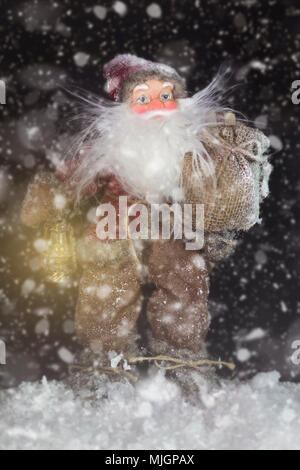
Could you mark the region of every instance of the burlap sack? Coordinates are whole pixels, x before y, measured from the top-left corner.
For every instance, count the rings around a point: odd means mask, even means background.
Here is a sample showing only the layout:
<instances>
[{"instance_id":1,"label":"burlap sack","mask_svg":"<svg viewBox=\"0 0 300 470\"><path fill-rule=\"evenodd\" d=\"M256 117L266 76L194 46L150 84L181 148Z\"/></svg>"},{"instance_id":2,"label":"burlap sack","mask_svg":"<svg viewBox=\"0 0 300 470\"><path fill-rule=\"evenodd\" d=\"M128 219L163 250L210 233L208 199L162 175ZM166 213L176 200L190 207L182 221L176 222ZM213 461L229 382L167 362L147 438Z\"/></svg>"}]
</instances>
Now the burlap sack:
<instances>
[{"instance_id":1,"label":"burlap sack","mask_svg":"<svg viewBox=\"0 0 300 470\"><path fill-rule=\"evenodd\" d=\"M191 153L186 154L182 175L182 179L186 203L197 204L204 204L204 227L206 231L235 230L247 230L259 220L259 207L261 200L268 194L268 180L271 168L264 153L269 145L269 141L259 130L249 128L242 124L237 124L230 126L216 126L204 140L204 144L215 166L215 179L208 177L199 178L193 169L193 161Z\"/></svg>"}]
</instances>

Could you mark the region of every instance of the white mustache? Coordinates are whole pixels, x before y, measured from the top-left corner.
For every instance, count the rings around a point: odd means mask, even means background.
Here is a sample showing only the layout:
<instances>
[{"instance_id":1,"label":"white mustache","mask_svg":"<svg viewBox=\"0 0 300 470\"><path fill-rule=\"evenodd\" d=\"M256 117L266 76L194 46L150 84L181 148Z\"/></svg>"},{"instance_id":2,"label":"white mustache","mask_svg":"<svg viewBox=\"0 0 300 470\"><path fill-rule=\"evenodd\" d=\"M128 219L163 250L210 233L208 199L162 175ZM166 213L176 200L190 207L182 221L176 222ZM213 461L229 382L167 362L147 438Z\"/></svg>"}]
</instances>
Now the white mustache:
<instances>
[{"instance_id":1,"label":"white mustache","mask_svg":"<svg viewBox=\"0 0 300 470\"><path fill-rule=\"evenodd\" d=\"M153 119L151 118L158 117L162 117L166 118L178 112L178 109L169 110L165 110L161 109L162 110L157 110L147 111L139 116L146 120Z\"/></svg>"}]
</instances>

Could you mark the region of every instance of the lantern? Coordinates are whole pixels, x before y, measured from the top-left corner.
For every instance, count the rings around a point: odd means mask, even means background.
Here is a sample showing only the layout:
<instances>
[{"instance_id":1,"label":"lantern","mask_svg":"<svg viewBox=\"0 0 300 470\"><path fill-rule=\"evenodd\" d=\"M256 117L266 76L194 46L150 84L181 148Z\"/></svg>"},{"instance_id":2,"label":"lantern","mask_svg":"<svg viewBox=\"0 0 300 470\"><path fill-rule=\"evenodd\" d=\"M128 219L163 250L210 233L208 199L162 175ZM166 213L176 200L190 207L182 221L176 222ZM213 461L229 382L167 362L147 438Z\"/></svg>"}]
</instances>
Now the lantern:
<instances>
[{"instance_id":1,"label":"lantern","mask_svg":"<svg viewBox=\"0 0 300 470\"><path fill-rule=\"evenodd\" d=\"M44 237L47 241L47 248L42 255L42 265L47 274L48 280L54 282L63 282L69 280L76 269L76 263L75 240L73 228L69 222L62 218L56 217L44 225Z\"/></svg>"}]
</instances>

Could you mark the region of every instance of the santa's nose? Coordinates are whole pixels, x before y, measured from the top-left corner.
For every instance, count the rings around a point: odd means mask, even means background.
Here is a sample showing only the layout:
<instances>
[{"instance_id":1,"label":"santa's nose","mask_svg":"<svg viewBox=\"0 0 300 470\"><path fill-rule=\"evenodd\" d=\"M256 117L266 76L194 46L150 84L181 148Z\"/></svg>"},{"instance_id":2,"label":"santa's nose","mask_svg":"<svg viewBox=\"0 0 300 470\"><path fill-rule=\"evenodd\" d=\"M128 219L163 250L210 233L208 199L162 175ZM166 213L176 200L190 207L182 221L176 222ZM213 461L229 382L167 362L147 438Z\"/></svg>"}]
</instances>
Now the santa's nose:
<instances>
[{"instance_id":1,"label":"santa's nose","mask_svg":"<svg viewBox=\"0 0 300 470\"><path fill-rule=\"evenodd\" d=\"M154 99L148 104L147 109L149 111L155 110L159 110L164 109L164 103L163 103L158 99Z\"/></svg>"}]
</instances>

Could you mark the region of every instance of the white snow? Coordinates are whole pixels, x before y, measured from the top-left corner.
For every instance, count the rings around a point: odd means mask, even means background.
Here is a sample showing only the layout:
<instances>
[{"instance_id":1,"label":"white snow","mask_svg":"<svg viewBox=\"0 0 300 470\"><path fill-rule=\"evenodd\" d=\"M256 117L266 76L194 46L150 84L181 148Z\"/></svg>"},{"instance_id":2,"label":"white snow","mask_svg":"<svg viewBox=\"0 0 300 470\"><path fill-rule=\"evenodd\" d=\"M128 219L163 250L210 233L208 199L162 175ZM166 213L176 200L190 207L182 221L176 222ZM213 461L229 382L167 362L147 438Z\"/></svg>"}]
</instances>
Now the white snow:
<instances>
[{"instance_id":1,"label":"white snow","mask_svg":"<svg viewBox=\"0 0 300 470\"><path fill-rule=\"evenodd\" d=\"M146 11L149 16L153 18L160 18L162 15L162 10L160 6L156 3L152 3L147 7Z\"/></svg>"},{"instance_id":2,"label":"white snow","mask_svg":"<svg viewBox=\"0 0 300 470\"><path fill-rule=\"evenodd\" d=\"M266 128L268 124L268 116L266 115L261 115L257 117L254 122L255 126L259 128L260 129L266 129Z\"/></svg>"},{"instance_id":3,"label":"white snow","mask_svg":"<svg viewBox=\"0 0 300 470\"><path fill-rule=\"evenodd\" d=\"M261 339L265 337L267 333L266 331L260 328L255 328L243 338L243 341L252 341Z\"/></svg>"},{"instance_id":4,"label":"white snow","mask_svg":"<svg viewBox=\"0 0 300 470\"><path fill-rule=\"evenodd\" d=\"M124 2L120 1L116 1L113 5L113 10L121 16L122 16L126 15L127 11L127 6Z\"/></svg>"},{"instance_id":5,"label":"white snow","mask_svg":"<svg viewBox=\"0 0 300 470\"><path fill-rule=\"evenodd\" d=\"M259 70L263 73L266 71L267 67L268 66L264 63L258 60L253 60L250 62L250 66L254 69Z\"/></svg>"},{"instance_id":6,"label":"white snow","mask_svg":"<svg viewBox=\"0 0 300 470\"><path fill-rule=\"evenodd\" d=\"M31 279L28 279L24 281L21 288L21 292L22 296L26 297L35 289L36 285L35 281Z\"/></svg>"},{"instance_id":7,"label":"white snow","mask_svg":"<svg viewBox=\"0 0 300 470\"><path fill-rule=\"evenodd\" d=\"M73 334L75 330L75 326L73 320L65 320L63 324L63 331L67 334Z\"/></svg>"},{"instance_id":8,"label":"white snow","mask_svg":"<svg viewBox=\"0 0 300 470\"><path fill-rule=\"evenodd\" d=\"M281 140L278 136L274 135L270 135L269 138L271 147L278 151L282 150L283 146L283 144Z\"/></svg>"},{"instance_id":9,"label":"white snow","mask_svg":"<svg viewBox=\"0 0 300 470\"><path fill-rule=\"evenodd\" d=\"M204 258L202 255L196 254L192 259L193 264L200 270L201 270L205 269L206 265Z\"/></svg>"},{"instance_id":10,"label":"white snow","mask_svg":"<svg viewBox=\"0 0 300 470\"><path fill-rule=\"evenodd\" d=\"M258 250L255 254L255 259L258 264L264 264L268 261L266 253L262 250Z\"/></svg>"},{"instance_id":11,"label":"white snow","mask_svg":"<svg viewBox=\"0 0 300 470\"><path fill-rule=\"evenodd\" d=\"M300 340L296 340L292 342L291 348L295 350L295 351L292 355L290 359L293 364L299 366L300 364Z\"/></svg>"},{"instance_id":12,"label":"white snow","mask_svg":"<svg viewBox=\"0 0 300 470\"><path fill-rule=\"evenodd\" d=\"M86 216L88 222L89 221L91 223L97 223L96 210L98 209L95 207L93 207L89 209Z\"/></svg>"},{"instance_id":13,"label":"white snow","mask_svg":"<svg viewBox=\"0 0 300 470\"><path fill-rule=\"evenodd\" d=\"M153 378L142 381L135 387L130 384L109 384L107 390L108 398L99 399L97 406L92 406L89 400L74 398L73 392L62 383L42 381L42 383L24 383L16 389L0 391L0 449L157 449L300 449L300 384L280 383L278 372L259 374L249 382L225 381L209 390L205 389L200 395L198 407L191 405L182 397L177 386L166 380L160 370Z\"/></svg>"},{"instance_id":14,"label":"white snow","mask_svg":"<svg viewBox=\"0 0 300 470\"><path fill-rule=\"evenodd\" d=\"M37 335L43 335L47 336L49 335L50 325L49 321L45 318L43 319L42 319L37 323L35 327L35 331Z\"/></svg>"},{"instance_id":15,"label":"white snow","mask_svg":"<svg viewBox=\"0 0 300 470\"><path fill-rule=\"evenodd\" d=\"M65 72L61 68L54 66L46 64L33 64L35 65L30 65L25 68L21 70L21 78L25 84L35 89L45 90L47 91L56 89L60 85L64 82L67 77Z\"/></svg>"},{"instance_id":16,"label":"white snow","mask_svg":"<svg viewBox=\"0 0 300 470\"><path fill-rule=\"evenodd\" d=\"M33 244L34 247L36 251L38 251L40 253L47 250L49 246L49 244L48 240L42 239L36 239Z\"/></svg>"},{"instance_id":17,"label":"white snow","mask_svg":"<svg viewBox=\"0 0 300 470\"><path fill-rule=\"evenodd\" d=\"M62 360L68 364L71 364L74 360L74 356L67 348L63 347L61 347L58 351L58 355Z\"/></svg>"},{"instance_id":18,"label":"white snow","mask_svg":"<svg viewBox=\"0 0 300 470\"><path fill-rule=\"evenodd\" d=\"M97 290L97 294L100 299L104 299L108 297L112 292L112 287L107 284L104 284L100 286L99 287Z\"/></svg>"},{"instance_id":19,"label":"white snow","mask_svg":"<svg viewBox=\"0 0 300 470\"><path fill-rule=\"evenodd\" d=\"M76 65L80 67L84 67L88 62L90 57L90 55L83 52L79 52L75 54L73 58Z\"/></svg>"},{"instance_id":20,"label":"white snow","mask_svg":"<svg viewBox=\"0 0 300 470\"><path fill-rule=\"evenodd\" d=\"M65 208L67 204L67 200L65 196L61 194L56 194L54 197L53 203L55 208L59 211L64 209Z\"/></svg>"},{"instance_id":21,"label":"white snow","mask_svg":"<svg viewBox=\"0 0 300 470\"><path fill-rule=\"evenodd\" d=\"M280 301L280 307L282 312L285 313L289 310L288 309L286 303L284 301Z\"/></svg>"},{"instance_id":22,"label":"white snow","mask_svg":"<svg viewBox=\"0 0 300 470\"><path fill-rule=\"evenodd\" d=\"M250 359L251 355L251 352L247 349L245 348L241 348L237 351L236 355L237 359L241 362L245 362Z\"/></svg>"},{"instance_id":23,"label":"white snow","mask_svg":"<svg viewBox=\"0 0 300 470\"><path fill-rule=\"evenodd\" d=\"M110 363L112 368L117 368L120 363L123 359L123 353L121 353L118 355L113 354L113 356L111 358Z\"/></svg>"},{"instance_id":24,"label":"white snow","mask_svg":"<svg viewBox=\"0 0 300 470\"><path fill-rule=\"evenodd\" d=\"M53 314L53 310L51 308L47 307L42 307L35 309L34 312L37 316L42 317L46 317Z\"/></svg>"},{"instance_id":25,"label":"white snow","mask_svg":"<svg viewBox=\"0 0 300 470\"><path fill-rule=\"evenodd\" d=\"M97 18L103 20L106 18L107 12L107 8L103 6L99 5L98 5L94 7L93 10L94 13Z\"/></svg>"}]
</instances>

